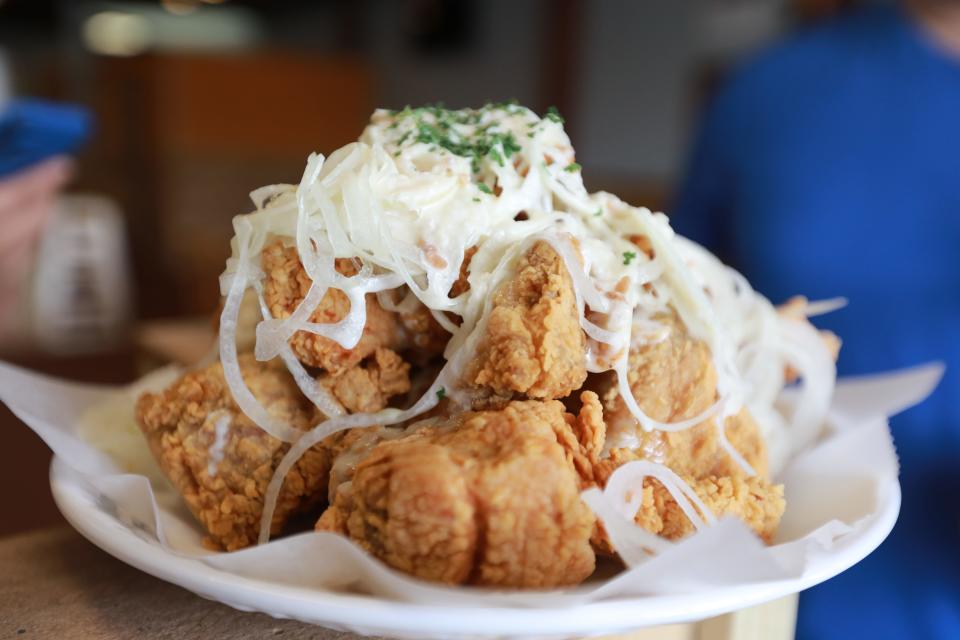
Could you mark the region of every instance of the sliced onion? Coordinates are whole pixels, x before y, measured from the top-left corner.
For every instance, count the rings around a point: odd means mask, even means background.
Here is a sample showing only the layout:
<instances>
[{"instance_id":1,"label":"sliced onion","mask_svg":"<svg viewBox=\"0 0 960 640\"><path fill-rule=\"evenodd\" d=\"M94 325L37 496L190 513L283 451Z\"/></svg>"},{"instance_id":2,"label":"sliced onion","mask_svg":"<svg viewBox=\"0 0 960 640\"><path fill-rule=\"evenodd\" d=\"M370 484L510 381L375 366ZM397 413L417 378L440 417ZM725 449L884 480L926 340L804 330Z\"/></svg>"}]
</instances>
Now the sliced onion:
<instances>
[{"instance_id":1,"label":"sliced onion","mask_svg":"<svg viewBox=\"0 0 960 640\"><path fill-rule=\"evenodd\" d=\"M314 282L291 316L285 319L276 319L272 318L259 323L256 328L256 338L255 357L262 362L275 358L298 329L307 322L321 302L326 294L327 288Z\"/></svg>"},{"instance_id":2,"label":"sliced onion","mask_svg":"<svg viewBox=\"0 0 960 640\"><path fill-rule=\"evenodd\" d=\"M630 518L625 517L612 503L611 497L606 496L599 488L591 488L581 492L581 498L603 525L613 548L628 567L638 566L655 554L662 553L672 546L671 542L653 534L640 527Z\"/></svg>"},{"instance_id":3,"label":"sliced onion","mask_svg":"<svg viewBox=\"0 0 960 640\"><path fill-rule=\"evenodd\" d=\"M295 192L296 186L287 184L275 184L261 187L250 192L249 196L257 210L263 210L270 202L273 199L280 195Z\"/></svg>"},{"instance_id":4,"label":"sliced onion","mask_svg":"<svg viewBox=\"0 0 960 640\"><path fill-rule=\"evenodd\" d=\"M789 421L790 437L793 450L800 450L812 443L818 435L827 415L832 398L836 377L836 368L833 358L816 329L806 322L780 317L780 328L782 336L781 350L787 362L799 373L801 381L801 392L795 403Z\"/></svg>"},{"instance_id":5,"label":"sliced onion","mask_svg":"<svg viewBox=\"0 0 960 640\"><path fill-rule=\"evenodd\" d=\"M648 477L654 478L669 492L685 515L697 530L716 523L715 517L689 485L668 467L651 461L632 461L621 466L612 473L603 491L594 488L581 493L581 497L603 524L614 548L628 566L636 566L649 558L652 553L662 552L671 546L670 542L647 531L635 523L634 519L642 504L644 479Z\"/></svg>"},{"instance_id":6,"label":"sliced onion","mask_svg":"<svg viewBox=\"0 0 960 640\"><path fill-rule=\"evenodd\" d=\"M721 447L746 474L747 476L752 477L756 475L756 471L728 440L725 431L725 421L719 418L715 423L718 441Z\"/></svg>"},{"instance_id":7,"label":"sliced onion","mask_svg":"<svg viewBox=\"0 0 960 640\"><path fill-rule=\"evenodd\" d=\"M320 385L304 368L287 344L283 344L279 355L301 391L327 417L343 415L346 411L329 390ZM254 280L253 286L257 294L262 317L265 321L271 318L269 309L265 301L262 284L259 280Z\"/></svg>"},{"instance_id":8,"label":"sliced onion","mask_svg":"<svg viewBox=\"0 0 960 640\"><path fill-rule=\"evenodd\" d=\"M836 297L834 298L807 302L804 309L804 314L807 318L816 316L824 315L843 308L848 305L848 300L843 297Z\"/></svg>"},{"instance_id":9,"label":"sliced onion","mask_svg":"<svg viewBox=\"0 0 960 640\"><path fill-rule=\"evenodd\" d=\"M220 319L219 339L220 355L225 379L233 397L240 409L259 427L274 437L284 442L292 442L300 438L300 432L272 416L256 399L245 383L239 364L236 345L236 331L240 305L247 283L243 265L234 276ZM241 251L240 261L242 266L245 259L245 251Z\"/></svg>"},{"instance_id":10,"label":"sliced onion","mask_svg":"<svg viewBox=\"0 0 960 640\"><path fill-rule=\"evenodd\" d=\"M450 320L444 312L433 309L431 309L430 312L432 316L440 326L450 333L456 333L458 329L457 325Z\"/></svg>"},{"instance_id":11,"label":"sliced onion","mask_svg":"<svg viewBox=\"0 0 960 640\"><path fill-rule=\"evenodd\" d=\"M651 431L655 430L671 432L684 430L703 423L720 413L723 404L723 400L717 400L709 407L697 415L690 418L674 422L660 422L648 416L639 406L629 386L626 363L628 358L624 357L619 360L615 369L617 375L619 391L628 409L645 431Z\"/></svg>"},{"instance_id":12,"label":"sliced onion","mask_svg":"<svg viewBox=\"0 0 960 640\"><path fill-rule=\"evenodd\" d=\"M419 300L411 291L407 290L407 293L399 303L395 303L392 298L390 291L378 291L376 295L379 303L382 308L388 311L402 314L413 312L420 304Z\"/></svg>"}]
</instances>

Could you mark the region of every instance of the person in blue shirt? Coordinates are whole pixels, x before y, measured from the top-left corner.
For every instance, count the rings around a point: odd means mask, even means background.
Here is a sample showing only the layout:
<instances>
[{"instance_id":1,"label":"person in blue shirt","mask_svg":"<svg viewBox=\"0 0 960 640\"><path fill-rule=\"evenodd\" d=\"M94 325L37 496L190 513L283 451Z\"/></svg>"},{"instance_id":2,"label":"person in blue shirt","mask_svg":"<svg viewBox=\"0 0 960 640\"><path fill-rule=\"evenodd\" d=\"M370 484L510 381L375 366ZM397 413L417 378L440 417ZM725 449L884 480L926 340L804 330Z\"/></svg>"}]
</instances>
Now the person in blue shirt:
<instances>
[{"instance_id":1,"label":"person in blue shirt","mask_svg":"<svg viewBox=\"0 0 960 640\"><path fill-rule=\"evenodd\" d=\"M876 372L940 359L948 368L937 392L926 402L891 421L901 465L902 511L892 535L875 553L849 571L801 595L797 634L800 639L863 638L960 638L960 0L917 0L901 4L865 5L794 35L745 63L709 105L670 216L677 231L706 245L743 272L760 291L778 303L799 292L812 299L847 296L850 306L816 321L841 336L844 342L838 365L840 375Z\"/></svg>"}]
</instances>

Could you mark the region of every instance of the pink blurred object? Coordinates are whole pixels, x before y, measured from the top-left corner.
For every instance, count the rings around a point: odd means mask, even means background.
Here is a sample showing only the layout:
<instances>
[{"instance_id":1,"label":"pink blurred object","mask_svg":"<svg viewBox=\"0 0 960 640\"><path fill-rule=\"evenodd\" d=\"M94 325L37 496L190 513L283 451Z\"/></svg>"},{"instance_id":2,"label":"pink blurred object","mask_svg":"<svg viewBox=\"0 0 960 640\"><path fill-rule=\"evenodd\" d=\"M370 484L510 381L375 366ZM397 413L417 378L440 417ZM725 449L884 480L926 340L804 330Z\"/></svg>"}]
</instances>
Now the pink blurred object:
<instances>
[{"instance_id":1,"label":"pink blurred object","mask_svg":"<svg viewBox=\"0 0 960 640\"><path fill-rule=\"evenodd\" d=\"M0 180L0 228L4 229L0 237L0 338L10 332L18 316L23 285L31 267L38 240L48 221L58 193L72 175L72 160L63 156L58 156Z\"/></svg>"}]
</instances>

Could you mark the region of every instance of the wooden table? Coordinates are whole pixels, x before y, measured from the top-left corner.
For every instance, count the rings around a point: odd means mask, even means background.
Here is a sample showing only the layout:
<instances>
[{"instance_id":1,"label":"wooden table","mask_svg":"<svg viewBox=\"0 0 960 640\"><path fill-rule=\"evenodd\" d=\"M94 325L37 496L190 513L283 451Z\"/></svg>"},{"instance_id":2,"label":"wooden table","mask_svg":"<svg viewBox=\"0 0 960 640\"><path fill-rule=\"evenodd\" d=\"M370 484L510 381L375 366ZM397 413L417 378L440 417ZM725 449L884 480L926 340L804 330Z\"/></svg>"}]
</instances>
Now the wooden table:
<instances>
[{"instance_id":1,"label":"wooden table","mask_svg":"<svg viewBox=\"0 0 960 640\"><path fill-rule=\"evenodd\" d=\"M252 638L351 640L357 636L289 620L277 620L266 615L239 612L221 604L205 600L183 589L163 582L124 564L96 548L71 529L63 526L0 539L0 638L46 639L81 638L93 640L202 638L206 640L228 640Z\"/></svg>"},{"instance_id":2,"label":"wooden table","mask_svg":"<svg viewBox=\"0 0 960 640\"><path fill-rule=\"evenodd\" d=\"M104 553L64 525L0 539L0 638L46 639L83 638L93 640L202 638L208 640L267 638L333 640L355 640L361 637L290 620L277 620L263 614L244 613L200 597L141 572ZM787 599L691 625L674 625L617 636L621 640L701 640L784 639L792 637L796 598Z\"/></svg>"}]
</instances>

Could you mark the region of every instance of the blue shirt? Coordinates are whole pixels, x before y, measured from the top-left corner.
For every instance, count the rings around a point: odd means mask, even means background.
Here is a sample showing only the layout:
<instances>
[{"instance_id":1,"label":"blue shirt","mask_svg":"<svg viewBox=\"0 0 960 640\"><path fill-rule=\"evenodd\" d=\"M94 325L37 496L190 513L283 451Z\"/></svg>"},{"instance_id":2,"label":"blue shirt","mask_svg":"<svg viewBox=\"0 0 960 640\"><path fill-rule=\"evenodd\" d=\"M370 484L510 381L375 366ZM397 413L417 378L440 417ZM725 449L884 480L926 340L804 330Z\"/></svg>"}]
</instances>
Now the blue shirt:
<instances>
[{"instance_id":1,"label":"blue shirt","mask_svg":"<svg viewBox=\"0 0 960 640\"><path fill-rule=\"evenodd\" d=\"M838 366L841 375L874 372L936 360L946 361L948 371L937 392L926 403L891 421L900 460L904 502L899 523L890 539L873 555L852 570L804 594L799 614L798 638L905 637L960 638L960 60L941 51L896 7L870 5L796 35L744 65L708 109L671 217L676 230L710 247L742 271L759 291L778 303L799 292L813 299L844 296L851 302L846 309L816 320L817 325L834 330L844 341Z\"/></svg>"}]
</instances>

